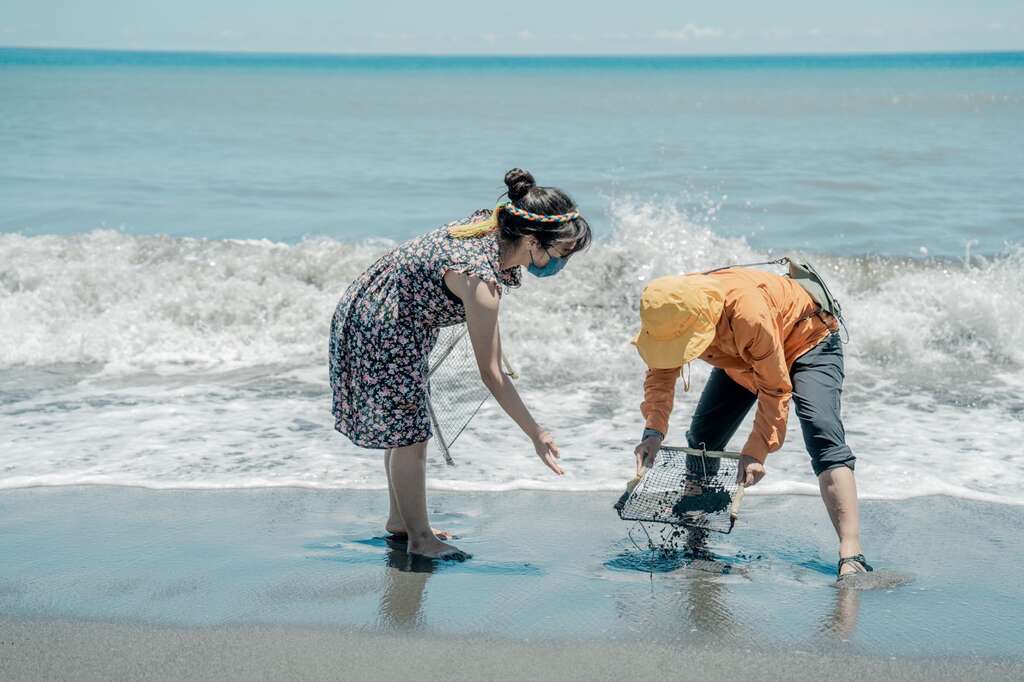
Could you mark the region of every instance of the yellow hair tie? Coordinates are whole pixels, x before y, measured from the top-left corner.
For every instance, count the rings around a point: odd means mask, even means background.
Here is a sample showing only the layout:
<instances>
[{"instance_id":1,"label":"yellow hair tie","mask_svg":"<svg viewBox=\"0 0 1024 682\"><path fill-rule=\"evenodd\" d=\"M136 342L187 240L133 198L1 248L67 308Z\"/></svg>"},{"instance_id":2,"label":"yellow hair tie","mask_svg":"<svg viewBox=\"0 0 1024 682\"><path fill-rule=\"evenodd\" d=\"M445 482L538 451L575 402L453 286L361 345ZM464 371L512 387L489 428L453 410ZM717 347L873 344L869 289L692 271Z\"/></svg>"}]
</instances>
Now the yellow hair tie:
<instances>
[{"instance_id":1,"label":"yellow hair tie","mask_svg":"<svg viewBox=\"0 0 1024 682\"><path fill-rule=\"evenodd\" d=\"M498 227L497 216L502 207L508 204L499 203L491 213L489 217L477 222L464 225L460 225L449 228L449 233L452 237L460 239L477 238L482 237L495 231Z\"/></svg>"}]
</instances>

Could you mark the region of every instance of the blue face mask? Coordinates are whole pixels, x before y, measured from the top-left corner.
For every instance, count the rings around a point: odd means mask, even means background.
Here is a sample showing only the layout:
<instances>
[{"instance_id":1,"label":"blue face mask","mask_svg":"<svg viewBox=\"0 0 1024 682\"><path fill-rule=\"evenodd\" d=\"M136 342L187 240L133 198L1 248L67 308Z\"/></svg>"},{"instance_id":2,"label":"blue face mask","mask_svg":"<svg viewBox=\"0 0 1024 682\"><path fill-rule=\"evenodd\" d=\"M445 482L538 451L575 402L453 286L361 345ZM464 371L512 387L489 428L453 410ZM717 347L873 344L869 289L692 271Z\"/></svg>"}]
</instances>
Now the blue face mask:
<instances>
[{"instance_id":1,"label":"blue face mask","mask_svg":"<svg viewBox=\"0 0 1024 682\"><path fill-rule=\"evenodd\" d=\"M543 267L537 266L533 261L533 256L531 250L531 262L527 268L528 272L537 277L548 277L557 274L565 265L568 259L563 257L551 256L549 253L549 260Z\"/></svg>"}]
</instances>

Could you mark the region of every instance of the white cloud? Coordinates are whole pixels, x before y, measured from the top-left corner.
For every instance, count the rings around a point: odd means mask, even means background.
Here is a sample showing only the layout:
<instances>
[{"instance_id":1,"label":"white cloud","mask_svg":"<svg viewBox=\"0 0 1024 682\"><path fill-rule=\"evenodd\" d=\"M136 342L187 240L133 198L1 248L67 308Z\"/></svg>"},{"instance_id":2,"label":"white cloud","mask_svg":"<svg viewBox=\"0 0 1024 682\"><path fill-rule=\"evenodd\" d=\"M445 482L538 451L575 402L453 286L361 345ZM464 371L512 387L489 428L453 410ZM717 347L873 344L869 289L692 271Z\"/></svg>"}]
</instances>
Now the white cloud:
<instances>
[{"instance_id":1,"label":"white cloud","mask_svg":"<svg viewBox=\"0 0 1024 682\"><path fill-rule=\"evenodd\" d=\"M374 39L381 42L405 42L405 43L413 41L415 37L413 34L405 32L399 33L383 33L379 32L374 34Z\"/></svg>"},{"instance_id":2,"label":"white cloud","mask_svg":"<svg viewBox=\"0 0 1024 682\"><path fill-rule=\"evenodd\" d=\"M770 28L762 31L762 36L767 39L772 40L786 40L792 36L792 31L785 28L779 28Z\"/></svg>"},{"instance_id":3,"label":"white cloud","mask_svg":"<svg viewBox=\"0 0 1024 682\"><path fill-rule=\"evenodd\" d=\"M994 31L1000 31L1004 28L1002 22L991 22L988 26L989 30Z\"/></svg>"},{"instance_id":4,"label":"white cloud","mask_svg":"<svg viewBox=\"0 0 1024 682\"><path fill-rule=\"evenodd\" d=\"M528 30L522 30L516 34L519 39L523 41L529 41L533 39L533 34Z\"/></svg>"},{"instance_id":5,"label":"white cloud","mask_svg":"<svg viewBox=\"0 0 1024 682\"><path fill-rule=\"evenodd\" d=\"M714 39L720 38L723 34L722 29L708 26L699 26L692 23L688 23L679 29L671 30L658 30L655 35L657 39L685 42L693 40Z\"/></svg>"},{"instance_id":6,"label":"white cloud","mask_svg":"<svg viewBox=\"0 0 1024 682\"><path fill-rule=\"evenodd\" d=\"M496 42L498 37L496 33L485 33L481 35L481 39L485 42L492 44Z\"/></svg>"}]
</instances>

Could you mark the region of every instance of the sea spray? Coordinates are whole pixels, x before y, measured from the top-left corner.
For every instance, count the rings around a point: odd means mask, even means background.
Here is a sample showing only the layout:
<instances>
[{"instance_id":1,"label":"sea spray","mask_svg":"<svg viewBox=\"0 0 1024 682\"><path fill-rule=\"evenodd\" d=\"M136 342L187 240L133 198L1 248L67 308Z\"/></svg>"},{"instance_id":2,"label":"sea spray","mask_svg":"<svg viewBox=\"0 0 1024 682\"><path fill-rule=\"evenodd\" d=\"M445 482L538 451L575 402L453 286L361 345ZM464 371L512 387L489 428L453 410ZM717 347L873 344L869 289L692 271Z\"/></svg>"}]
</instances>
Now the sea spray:
<instances>
[{"instance_id":1,"label":"sea spray","mask_svg":"<svg viewBox=\"0 0 1024 682\"><path fill-rule=\"evenodd\" d=\"M313 362L322 356L331 309L349 281L393 244L387 241L348 243L325 238L308 239L292 245L265 241L179 239L131 236L111 231L97 231L81 235L32 237L0 234L0 367L82 362L117 365L125 370L243 367L284 361ZM1019 314L1024 294L1024 247L1014 246L997 258L972 262L805 255L826 275L847 310L853 340L846 353L862 362L925 381L938 367L967 377L980 371L1017 375L1024 366L1024 317ZM635 370L627 343L636 326L636 302L645 282L660 275L688 272L765 257L741 240L722 238L668 206L616 204L614 233L575 258L554 282L533 281L505 298L503 334L518 350L523 369L555 366L578 378ZM574 363L581 351L598 362ZM557 370L551 381L564 380Z\"/></svg>"},{"instance_id":2,"label":"sea spray","mask_svg":"<svg viewBox=\"0 0 1024 682\"><path fill-rule=\"evenodd\" d=\"M295 243L132 236L109 230L71 236L0 235L0 428L4 436L0 486L93 482L195 487L291 485L382 488L379 453L354 447L331 430L326 375L326 339L330 313L348 282L393 244L386 241L349 243L320 237ZM1024 420L1024 331L1019 302L1024 299L1024 249L1010 245L1000 257L940 260L805 255L823 273L844 305L850 328L843 399L848 438L858 458L858 483L864 496L894 498L935 493L1024 504L1024 453L1019 446ZM613 491L609 506L632 472L632 448L639 434L643 365L629 341L637 329L636 300L650 278L780 255L757 252L741 239L724 238L670 205L623 200L613 203L614 229L549 282L531 279L503 300L502 332L506 351L522 377L517 383L530 407L559 443L568 475L555 480L538 464L527 439L490 400L457 443L458 472L434 462L428 474L432 487L456 490L552 489ZM786 445L767 460L768 475L752 492L817 494L796 419L791 419ZM697 363L690 394L678 391L667 443L678 445L709 368Z\"/></svg>"}]
</instances>

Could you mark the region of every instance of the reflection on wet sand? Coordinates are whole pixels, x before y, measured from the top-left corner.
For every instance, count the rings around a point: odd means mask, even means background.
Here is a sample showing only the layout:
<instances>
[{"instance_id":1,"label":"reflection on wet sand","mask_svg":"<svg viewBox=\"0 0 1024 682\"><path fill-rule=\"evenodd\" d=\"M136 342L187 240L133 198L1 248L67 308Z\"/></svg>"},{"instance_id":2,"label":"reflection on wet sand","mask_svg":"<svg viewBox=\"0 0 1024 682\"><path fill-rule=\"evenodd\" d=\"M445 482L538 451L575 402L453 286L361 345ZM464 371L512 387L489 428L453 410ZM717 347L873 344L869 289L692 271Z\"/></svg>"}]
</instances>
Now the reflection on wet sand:
<instances>
[{"instance_id":1,"label":"reflection on wet sand","mask_svg":"<svg viewBox=\"0 0 1024 682\"><path fill-rule=\"evenodd\" d=\"M415 628L423 624L422 602L427 581L436 567L436 562L426 557L408 553L406 544L388 539L387 563L383 589L380 596L379 613L379 622L384 629L406 629Z\"/></svg>"},{"instance_id":2,"label":"reflection on wet sand","mask_svg":"<svg viewBox=\"0 0 1024 682\"><path fill-rule=\"evenodd\" d=\"M738 618L730 606L734 584L721 577L735 572L734 560L714 553L709 546L709 532L702 529L680 529L661 534L664 546L657 545L658 533L652 532L651 544L646 551L627 552L606 563L609 568L650 573L652 582L650 594L641 599L635 598L618 600L616 612L620 619L634 624L631 629L642 630L653 622L658 622L658 636L676 636L691 639L710 636L734 641L741 636L741 631L754 624L749 613ZM840 642L850 642L856 635L860 602L859 590L867 589L860 584L875 579L873 575L859 576L861 583L837 583L834 599L829 600L828 610L819 617L818 631ZM748 575L746 570L740 567L739 575ZM750 558L734 557L741 563ZM679 578L678 583L668 578L673 575ZM655 582L655 575L663 576Z\"/></svg>"},{"instance_id":3,"label":"reflection on wet sand","mask_svg":"<svg viewBox=\"0 0 1024 682\"><path fill-rule=\"evenodd\" d=\"M729 586L718 577L701 571L684 569L679 572L679 583L673 582L669 588L653 590L650 594L639 597L635 594L623 595L616 602L616 616L631 631L650 634L651 626L657 627L656 638L688 640L698 640L708 638L719 638L736 639L740 625L728 603L729 597Z\"/></svg>"},{"instance_id":4,"label":"reflection on wet sand","mask_svg":"<svg viewBox=\"0 0 1024 682\"><path fill-rule=\"evenodd\" d=\"M694 575L686 592L686 608L692 623L701 633L716 635L736 635L737 622L727 604L727 596L726 585L714 575L728 572L728 567L716 560L708 548L708 531L701 529L688 529L685 542L686 552L691 558L688 567L707 573Z\"/></svg>"},{"instance_id":5,"label":"reflection on wet sand","mask_svg":"<svg viewBox=\"0 0 1024 682\"><path fill-rule=\"evenodd\" d=\"M736 635L738 624L727 602L727 585L710 575L695 575L688 585L689 589L685 591L686 607L692 626L705 635Z\"/></svg>"},{"instance_id":6,"label":"reflection on wet sand","mask_svg":"<svg viewBox=\"0 0 1024 682\"><path fill-rule=\"evenodd\" d=\"M834 591L836 592L833 610L822 619L821 631L844 642L851 640L856 632L860 602L860 596L858 590L846 589L840 586Z\"/></svg>"},{"instance_id":7,"label":"reflection on wet sand","mask_svg":"<svg viewBox=\"0 0 1024 682\"><path fill-rule=\"evenodd\" d=\"M658 624L658 637L674 637L687 640L724 637L735 638L740 626L728 603L730 595L728 583L722 581L721 576L730 572L732 567L722 561L706 548L707 531L691 529L682 533L682 542L675 540L664 548L653 543L646 551L623 554L604 564L609 568L650 573L652 579L651 592L640 598L634 593L617 601L616 614L619 619L630 624L629 629L646 632L654 622ZM654 575L664 576L654 583Z\"/></svg>"},{"instance_id":8,"label":"reflection on wet sand","mask_svg":"<svg viewBox=\"0 0 1024 682\"><path fill-rule=\"evenodd\" d=\"M856 632L860 602L860 592L867 590L890 590L910 584L913 580L913 576L907 573L888 570L878 570L868 573L855 573L846 575L835 584L836 592L833 612L822 621L822 632L835 636L844 642L851 640Z\"/></svg>"}]
</instances>

